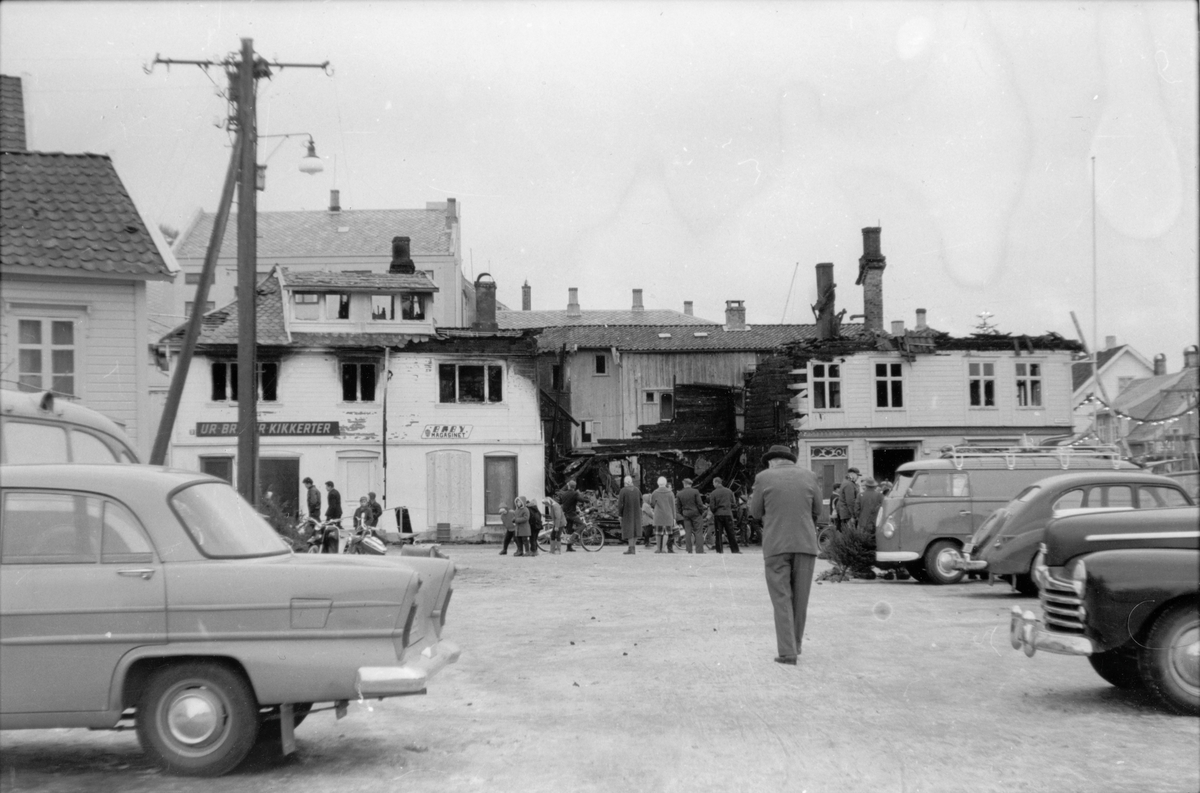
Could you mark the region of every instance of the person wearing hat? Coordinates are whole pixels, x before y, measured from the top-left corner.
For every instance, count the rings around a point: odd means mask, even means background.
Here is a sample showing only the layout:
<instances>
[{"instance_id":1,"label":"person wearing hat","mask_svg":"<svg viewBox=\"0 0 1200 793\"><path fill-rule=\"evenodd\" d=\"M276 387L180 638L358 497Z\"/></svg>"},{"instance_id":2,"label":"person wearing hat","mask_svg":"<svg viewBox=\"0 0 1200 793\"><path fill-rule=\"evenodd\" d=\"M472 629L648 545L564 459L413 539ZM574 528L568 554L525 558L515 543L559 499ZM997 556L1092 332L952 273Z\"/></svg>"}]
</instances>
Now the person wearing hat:
<instances>
[{"instance_id":1,"label":"person wearing hat","mask_svg":"<svg viewBox=\"0 0 1200 793\"><path fill-rule=\"evenodd\" d=\"M867 477L863 480L864 490L860 499L860 512L858 525L860 530L866 532L873 538L877 517L883 501L883 495L879 490L876 482L872 477Z\"/></svg>"},{"instance_id":2,"label":"person wearing hat","mask_svg":"<svg viewBox=\"0 0 1200 793\"><path fill-rule=\"evenodd\" d=\"M857 482L860 472L857 468L851 466L847 471L843 482L837 491L837 516L842 531L846 531L856 526L861 511L860 506L860 496Z\"/></svg>"},{"instance_id":3,"label":"person wearing hat","mask_svg":"<svg viewBox=\"0 0 1200 793\"><path fill-rule=\"evenodd\" d=\"M683 483L684 487L676 496L676 507L678 515L682 520L686 549L689 554L693 553L694 544L698 553L704 553L704 524L702 516L706 508L701 494L693 485L693 480L684 478Z\"/></svg>"},{"instance_id":4,"label":"person wearing hat","mask_svg":"<svg viewBox=\"0 0 1200 793\"><path fill-rule=\"evenodd\" d=\"M762 544L766 582L773 608L777 643L776 663L795 665L801 651L809 596L818 551L816 525L827 523L821 487L814 473L796 465L796 456L787 446L775 445L762 457L769 467L756 475L750 503L750 514L763 521Z\"/></svg>"}]
</instances>

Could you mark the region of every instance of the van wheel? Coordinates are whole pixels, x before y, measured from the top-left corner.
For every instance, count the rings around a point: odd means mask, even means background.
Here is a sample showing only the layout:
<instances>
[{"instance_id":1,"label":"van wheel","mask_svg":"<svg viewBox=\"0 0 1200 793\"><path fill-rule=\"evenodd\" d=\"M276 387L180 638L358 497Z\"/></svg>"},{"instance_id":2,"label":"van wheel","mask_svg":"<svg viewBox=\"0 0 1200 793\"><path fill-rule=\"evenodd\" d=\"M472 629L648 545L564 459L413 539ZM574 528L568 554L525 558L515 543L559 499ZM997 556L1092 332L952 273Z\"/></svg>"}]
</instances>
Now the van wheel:
<instances>
[{"instance_id":1,"label":"van wheel","mask_svg":"<svg viewBox=\"0 0 1200 793\"><path fill-rule=\"evenodd\" d=\"M947 540L941 540L932 544L927 550L924 556L924 571L929 583L940 585L946 585L960 582L964 576L964 572L956 569L951 565L959 555L959 548L954 542Z\"/></svg>"},{"instance_id":2,"label":"van wheel","mask_svg":"<svg viewBox=\"0 0 1200 793\"><path fill-rule=\"evenodd\" d=\"M1087 657L1091 665L1099 676L1115 687L1129 690L1141 688L1143 684L1139 672L1136 650L1130 644L1104 652L1093 654Z\"/></svg>"},{"instance_id":3,"label":"van wheel","mask_svg":"<svg viewBox=\"0 0 1200 793\"><path fill-rule=\"evenodd\" d=\"M1187 715L1200 715L1200 612L1193 603L1168 610L1155 621L1139 654L1138 663L1142 679L1148 689L1170 710Z\"/></svg>"}]
</instances>

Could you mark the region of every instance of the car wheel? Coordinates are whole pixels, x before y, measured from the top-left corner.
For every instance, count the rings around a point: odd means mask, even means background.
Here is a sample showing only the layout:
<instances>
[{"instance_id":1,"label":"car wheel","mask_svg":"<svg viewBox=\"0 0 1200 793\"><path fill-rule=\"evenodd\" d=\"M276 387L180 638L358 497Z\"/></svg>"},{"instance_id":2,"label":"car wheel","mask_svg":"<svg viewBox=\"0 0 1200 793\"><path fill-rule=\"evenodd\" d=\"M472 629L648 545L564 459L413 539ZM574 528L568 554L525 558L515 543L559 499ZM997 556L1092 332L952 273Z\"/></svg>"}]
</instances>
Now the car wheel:
<instances>
[{"instance_id":1,"label":"car wheel","mask_svg":"<svg viewBox=\"0 0 1200 793\"><path fill-rule=\"evenodd\" d=\"M273 741L277 742L281 740L282 732L278 705L264 713L260 714L260 724L257 739L258 743ZM297 729L305 719L313 707L313 703L293 703L293 727Z\"/></svg>"},{"instance_id":2,"label":"car wheel","mask_svg":"<svg viewBox=\"0 0 1200 793\"><path fill-rule=\"evenodd\" d=\"M199 661L175 664L162 668L150 678L137 707L137 734L143 749L156 761L172 772L194 776L219 776L231 770L241 762L255 742L259 728L258 708L252 689L242 675L218 663Z\"/></svg>"},{"instance_id":3,"label":"car wheel","mask_svg":"<svg viewBox=\"0 0 1200 793\"><path fill-rule=\"evenodd\" d=\"M964 578L964 571L955 569L952 565L955 559L959 557L959 548L954 542L947 540L941 540L932 544L927 550L924 556L924 573L928 582L937 585L945 585L958 583Z\"/></svg>"},{"instance_id":4,"label":"car wheel","mask_svg":"<svg viewBox=\"0 0 1200 793\"><path fill-rule=\"evenodd\" d=\"M1098 675L1113 686L1123 689L1140 689L1143 684L1139 671L1137 653L1131 644L1105 652L1093 654L1087 657L1091 665Z\"/></svg>"},{"instance_id":5,"label":"car wheel","mask_svg":"<svg viewBox=\"0 0 1200 793\"><path fill-rule=\"evenodd\" d=\"M818 537L818 549L820 553L827 553L833 541L835 531L831 526L827 526L819 530Z\"/></svg>"},{"instance_id":6,"label":"car wheel","mask_svg":"<svg viewBox=\"0 0 1200 793\"><path fill-rule=\"evenodd\" d=\"M1200 715L1200 612L1195 605L1185 605L1167 611L1154 622L1140 651L1138 660L1141 676L1146 688L1171 710L1188 715Z\"/></svg>"}]
</instances>

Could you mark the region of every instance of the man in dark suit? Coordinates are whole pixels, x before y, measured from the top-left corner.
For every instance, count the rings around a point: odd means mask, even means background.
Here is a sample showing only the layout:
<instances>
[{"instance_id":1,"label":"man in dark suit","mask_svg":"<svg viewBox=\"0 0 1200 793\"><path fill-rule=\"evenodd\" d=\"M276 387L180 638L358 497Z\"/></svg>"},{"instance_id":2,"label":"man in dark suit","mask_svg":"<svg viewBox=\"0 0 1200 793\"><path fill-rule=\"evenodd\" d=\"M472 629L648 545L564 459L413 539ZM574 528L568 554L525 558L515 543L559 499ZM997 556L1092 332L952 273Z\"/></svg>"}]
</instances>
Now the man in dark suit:
<instances>
[{"instance_id":1,"label":"man in dark suit","mask_svg":"<svg viewBox=\"0 0 1200 793\"><path fill-rule=\"evenodd\" d=\"M756 475L750 505L751 514L763 522L762 542L766 581L774 612L778 654L774 661L794 666L801 649L809 595L818 551L816 525L826 523L821 487L814 473L796 466L796 456L787 446L775 445L762 458L770 466Z\"/></svg>"},{"instance_id":2,"label":"man in dark suit","mask_svg":"<svg viewBox=\"0 0 1200 793\"><path fill-rule=\"evenodd\" d=\"M682 519L686 547L688 554L693 553L693 543L697 545L696 552L704 554L704 526L702 517L705 507L700 491L694 487L691 479L683 479L684 488L676 495L676 511Z\"/></svg>"},{"instance_id":3,"label":"man in dark suit","mask_svg":"<svg viewBox=\"0 0 1200 793\"><path fill-rule=\"evenodd\" d=\"M716 553L723 553L723 539L727 540L733 554L740 554L733 522L733 512L735 504L735 497L732 491L724 486L721 477L713 478L714 487L709 496L709 504L713 514L714 522Z\"/></svg>"}]
</instances>

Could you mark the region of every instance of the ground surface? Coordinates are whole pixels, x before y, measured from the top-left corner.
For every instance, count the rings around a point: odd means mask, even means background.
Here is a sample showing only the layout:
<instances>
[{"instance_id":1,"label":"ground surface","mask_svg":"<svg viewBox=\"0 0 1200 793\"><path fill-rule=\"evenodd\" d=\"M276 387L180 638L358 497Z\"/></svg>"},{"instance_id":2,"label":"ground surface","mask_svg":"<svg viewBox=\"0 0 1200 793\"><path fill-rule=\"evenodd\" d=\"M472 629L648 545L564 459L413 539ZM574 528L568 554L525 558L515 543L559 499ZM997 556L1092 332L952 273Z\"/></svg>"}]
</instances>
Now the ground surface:
<instances>
[{"instance_id":1,"label":"ground surface","mask_svg":"<svg viewBox=\"0 0 1200 793\"><path fill-rule=\"evenodd\" d=\"M1012 604L1035 602L981 582L938 588L909 582L861 581L815 585L801 663L795 668L775 664L773 629L758 547L739 556L623 554L617 549L530 558L498 557L496 546L449 546L446 551L460 566L446 633L463 647L462 659L433 680L427 696L352 705L346 719L315 713L297 730L298 752L287 759L263 753L224 779L198 780L165 776L145 762L133 734L67 730L0 733L0 790L77 791L337 791L812 791L1195 791L1200 789L1200 720L1163 714L1138 695L1107 686L1083 659L1041 654L1030 660L1007 644L1007 613Z\"/></svg>"}]
</instances>

